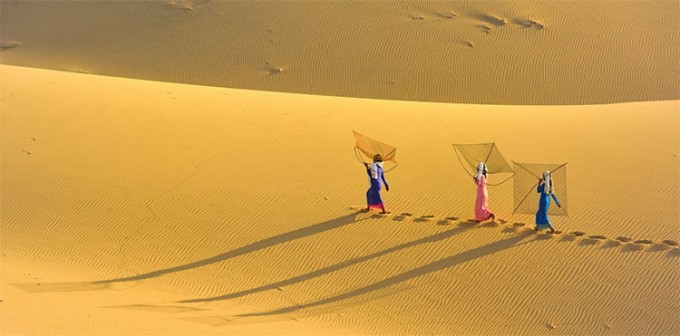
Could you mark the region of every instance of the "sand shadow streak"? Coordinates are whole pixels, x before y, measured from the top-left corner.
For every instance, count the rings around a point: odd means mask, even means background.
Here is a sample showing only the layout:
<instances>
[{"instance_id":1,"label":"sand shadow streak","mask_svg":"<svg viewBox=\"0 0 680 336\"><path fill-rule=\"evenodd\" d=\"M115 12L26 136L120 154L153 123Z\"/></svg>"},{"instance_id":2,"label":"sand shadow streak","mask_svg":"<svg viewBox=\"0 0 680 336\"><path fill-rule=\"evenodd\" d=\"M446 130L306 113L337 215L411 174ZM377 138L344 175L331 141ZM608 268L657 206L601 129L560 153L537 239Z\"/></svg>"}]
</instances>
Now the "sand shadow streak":
<instances>
[{"instance_id":1,"label":"sand shadow streak","mask_svg":"<svg viewBox=\"0 0 680 336\"><path fill-rule=\"evenodd\" d=\"M312 302L264 312L243 314L238 315L235 317L250 317L269 316L289 313L304 309L328 304L349 299L383 289L418 277L458 265L486 256L511 248L521 241L535 234L532 231L528 230L509 238L469 250L434 262L369 285L341 294L324 299Z\"/></svg>"},{"instance_id":2,"label":"sand shadow streak","mask_svg":"<svg viewBox=\"0 0 680 336\"><path fill-rule=\"evenodd\" d=\"M291 241L338 228L361 221L356 219L356 215L362 212L358 211L347 215L310 226L291 231L243 246L234 250L205 259L186 264L144 273L133 276L102 280L91 282L94 284L102 284L126 282L143 280L162 276L167 274L179 272L197 268L209 265L254 252L260 250Z\"/></svg>"},{"instance_id":3,"label":"sand shadow streak","mask_svg":"<svg viewBox=\"0 0 680 336\"><path fill-rule=\"evenodd\" d=\"M205 298L201 298L177 301L181 303L208 302L231 299L278 288L302 282L350 267L397 251L424 244L437 242L454 236L476 227L476 223L472 222L465 222L460 224L457 228L449 230L433 235L392 247L375 253L355 258L330 266L304 274L287 279L262 286L225 295Z\"/></svg>"}]
</instances>

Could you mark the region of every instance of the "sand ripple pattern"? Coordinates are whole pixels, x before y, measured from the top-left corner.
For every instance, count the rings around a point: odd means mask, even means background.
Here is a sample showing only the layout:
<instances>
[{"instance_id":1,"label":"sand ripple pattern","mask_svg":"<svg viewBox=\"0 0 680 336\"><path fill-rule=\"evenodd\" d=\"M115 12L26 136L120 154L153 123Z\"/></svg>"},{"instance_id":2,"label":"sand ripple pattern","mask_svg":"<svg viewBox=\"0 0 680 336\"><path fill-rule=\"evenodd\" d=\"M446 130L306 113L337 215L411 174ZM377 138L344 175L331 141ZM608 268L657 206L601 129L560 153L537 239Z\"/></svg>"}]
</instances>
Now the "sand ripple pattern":
<instances>
[{"instance_id":1,"label":"sand ripple pattern","mask_svg":"<svg viewBox=\"0 0 680 336\"><path fill-rule=\"evenodd\" d=\"M431 1L370 2L316 1L284 2L171 0L126 2L104 1L74 4L69 1L39 2L5 1L1 2L3 18L2 63L7 64L152 80L271 91L400 100L495 104L546 105L596 104L635 101L670 100L679 98L678 44L679 34L677 19L678 3L671 1L600 2L553 2L548 6L535 1L491 1L462 3Z\"/></svg>"},{"instance_id":2,"label":"sand ripple pattern","mask_svg":"<svg viewBox=\"0 0 680 336\"><path fill-rule=\"evenodd\" d=\"M0 198L2 260L22 265L22 281L9 280L8 290L18 283L17 294L1 304L8 307L23 299L98 297L105 303L80 308L96 314L102 307L115 308L141 320L156 318L168 323L182 318L220 332L270 322L294 322L302 326L336 326L350 334L601 334L678 334L677 301L679 250L677 224L678 181L667 178L678 171L677 104L665 102L575 107L500 107L344 99L191 86L1 66L0 75L13 83L1 89ZM551 217L560 234L533 231L533 216L512 215L512 185L489 188L489 206L497 215L497 222L471 222L476 188L457 161L449 143L482 141L481 137L495 137L508 158L569 162L570 217ZM383 194L390 215L362 212L368 176L352 150L352 129L363 131L398 147L399 167L387 174L391 189ZM43 270L59 270L44 277L27 277ZM492 27L492 35L512 23ZM410 25L427 21L405 18ZM506 177L490 176L494 183Z\"/></svg>"}]
</instances>

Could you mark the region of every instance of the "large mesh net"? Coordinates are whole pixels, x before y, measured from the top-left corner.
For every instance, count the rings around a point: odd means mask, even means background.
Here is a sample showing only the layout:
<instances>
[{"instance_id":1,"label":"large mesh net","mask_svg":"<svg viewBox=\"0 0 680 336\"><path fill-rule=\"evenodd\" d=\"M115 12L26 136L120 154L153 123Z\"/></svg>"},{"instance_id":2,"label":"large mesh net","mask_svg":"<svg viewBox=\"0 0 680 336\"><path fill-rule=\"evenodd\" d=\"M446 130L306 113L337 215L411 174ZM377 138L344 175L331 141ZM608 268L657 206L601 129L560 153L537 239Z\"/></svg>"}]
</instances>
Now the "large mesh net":
<instances>
[{"instance_id":1,"label":"large mesh net","mask_svg":"<svg viewBox=\"0 0 680 336\"><path fill-rule=\"evenodd\" d=\"M396 148L378 141L370 138L355 131L353 131L355 140L355 148L357 149L366 156L368 160L372 160L375 154L380 154L384 161L390 161L396 164Z\"/></svg>"},{"instance_id":2,"label":"large mesh net","mask_svg":"<svg viewBox=\"0 0 680 336\"><path fill-rule=\"evenodd\" d=\"M503 156L495 143L481 143L477 144L453 144L454 148L459 154L459 158L462 158L461 163L468 167L463 167L472 177L475 173L479 162L485 162L487 166L487 170L489 174L500 173L512 173L513 169Z\"/></svg>"},{"instance_id":3,"label":"large mesh net","mask_svg":"<svg viewBox=\"0 0 680 336\"><path fill-rule=\"evenodd\" d=\"M514 213L527 214L534 214L538 211L539 195L537 188L544 171L550 171L552 180L553 192L559 201L562 208L557 207L553 200L548 211L548 215L561 216L566 216L568 212L567 183L567 168L566 163L562 164L550 164L518 163L513 161L515 173L513 177L513 187Z\"/></svg>"}]
</instances>

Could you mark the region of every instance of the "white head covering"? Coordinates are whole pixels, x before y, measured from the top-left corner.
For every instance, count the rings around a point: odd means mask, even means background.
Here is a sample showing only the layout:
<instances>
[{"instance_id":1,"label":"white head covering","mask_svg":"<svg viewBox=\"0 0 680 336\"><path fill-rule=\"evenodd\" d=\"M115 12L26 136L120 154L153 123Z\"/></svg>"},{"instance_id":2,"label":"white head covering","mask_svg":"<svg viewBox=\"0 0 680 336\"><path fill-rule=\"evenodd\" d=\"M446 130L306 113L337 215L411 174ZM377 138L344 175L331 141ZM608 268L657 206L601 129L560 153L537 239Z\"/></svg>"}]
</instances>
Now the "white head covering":
<instances>
[{"instance_id":1,"label":"white head covering","mask_svg":"<svg viewBox=\"0 0 680 336\"><path fill-rule=\"evenodd\" d=\"M477 166L477 175L476 173L475 179L479 181L481 180L481 176L484 175L484 172L487 171L487 167L485 163L483 162L479 162Z\"/></svg>"},{"instance_id":2,"label":"white head covering","mask_svg":"<svg viewBox=\"0 0 680 336\"><path fill-rule=\"evenodd\" d=\"M553 183L551 174L548 170L543 173L543 177L544 189L543 193L548 194L552 194L553 192Z\"/></svg>"}]
</instances>

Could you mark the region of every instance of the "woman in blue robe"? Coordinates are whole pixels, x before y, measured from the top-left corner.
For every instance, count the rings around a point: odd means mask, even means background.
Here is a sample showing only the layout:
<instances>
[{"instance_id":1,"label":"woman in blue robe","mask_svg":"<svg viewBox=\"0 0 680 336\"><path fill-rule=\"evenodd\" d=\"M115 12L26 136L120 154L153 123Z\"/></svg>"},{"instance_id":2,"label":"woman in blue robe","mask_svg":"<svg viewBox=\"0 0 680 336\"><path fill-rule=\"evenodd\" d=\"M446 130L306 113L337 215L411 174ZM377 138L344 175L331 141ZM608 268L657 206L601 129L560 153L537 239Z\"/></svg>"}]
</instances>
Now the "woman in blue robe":
<instances>
[{"instance_id":1,"label":"woman in blue robe","mask_svg":"<svg viewBox=\"0 0 680 336\"><path fill-rule=\"evenodd\" d=\"M538 210L536 214L536 230L550 229L550 233L556 232L548 217L548 212L551 196L558 207L561 207L559 201L553 191L553 183L551 175L549 171L544 171L542 179L539 179L539 184L536 191L540 194Z\"/></svg>"},{"instance_id":2,"label":"woman in blue robe","mask_svg":"<svg viewBox=\"0 0 680 336\"><path fill-rule=\"evenodd\" d=\"M364 211L369 211L372 209L379 209L381 214L387 214L381 195L382 184L384 184L386 190L389 191L389 186L384 176L382 156L380 154L376 154L373 159L373 163L369 164L364 162L370 182L370 187L366 193L367 203L367 207Z\"/></svg>"}]
</instances>

